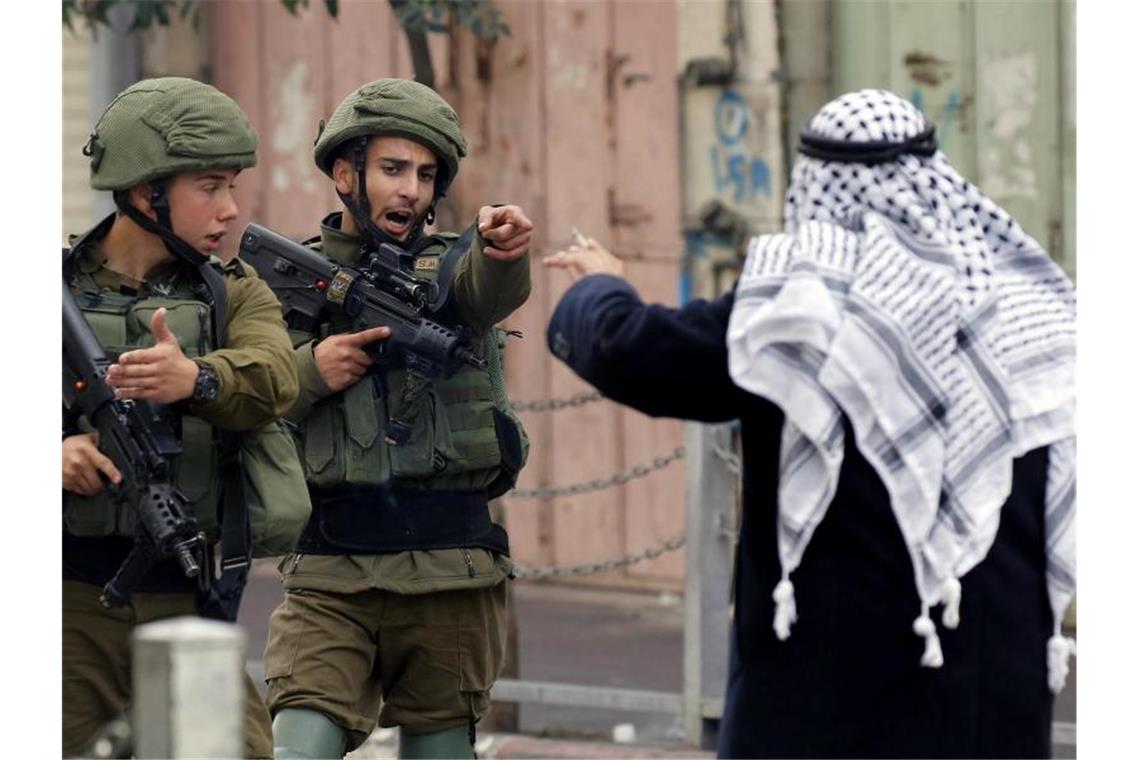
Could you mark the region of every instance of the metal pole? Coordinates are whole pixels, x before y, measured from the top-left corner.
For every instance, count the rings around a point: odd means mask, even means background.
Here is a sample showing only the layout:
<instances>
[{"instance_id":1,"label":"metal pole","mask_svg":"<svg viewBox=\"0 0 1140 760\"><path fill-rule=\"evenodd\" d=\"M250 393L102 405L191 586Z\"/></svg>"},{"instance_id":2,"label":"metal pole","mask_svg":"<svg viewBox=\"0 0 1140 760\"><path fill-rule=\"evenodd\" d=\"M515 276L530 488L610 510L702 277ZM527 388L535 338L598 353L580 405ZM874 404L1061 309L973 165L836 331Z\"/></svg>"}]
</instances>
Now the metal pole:
<instances>
[{"instance_id":1,"label":"metal pole","mask_svg":"<svg viewBox=\"0 0 1140 760\"><path fill-rule=\"evenodd\" d=\"M686 550L683 679L683 709L686 738L691 744L707 748L715 741L716 726L723 711L723 697L727 678L732 542L733 537L735 480L725 464L713 453L716 447L729 448L731 433L728 425L713 426L696 423L686 423Z\"/></svg>"},{"instance_id":2,"label":"metal pole","mask_svg":"<svg viewBox=\"0 0 1140 760\"><path fill-rule=\"evenodd\" d=\"M142 757L187 758L236 758L244 754L243 726L244 722L243 676L245 634L237 625L187 616L142 625L135 630L133 641L133 701L132 716L135 756Z\"/></svg>"}]
</instances>

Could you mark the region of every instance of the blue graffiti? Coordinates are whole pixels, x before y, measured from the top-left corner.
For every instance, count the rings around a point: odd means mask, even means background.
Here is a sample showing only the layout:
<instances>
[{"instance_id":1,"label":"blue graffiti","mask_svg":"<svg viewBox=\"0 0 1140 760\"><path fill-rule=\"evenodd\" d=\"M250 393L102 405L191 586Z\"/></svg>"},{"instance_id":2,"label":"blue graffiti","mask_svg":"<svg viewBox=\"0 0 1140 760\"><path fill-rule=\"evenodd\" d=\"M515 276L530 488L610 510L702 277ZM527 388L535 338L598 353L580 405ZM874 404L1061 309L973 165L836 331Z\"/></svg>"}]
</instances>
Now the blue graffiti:
<instances>
[{"instance_id":1,"label":"blue graffiti","mask_svg":"<svg viewBox=\"0 0 1140 760\"><path fill-rule=\"evenodd\" d=\"M749 200L760 194L771 196L772 190L769 165L761 158L752 154L742 142L750 127L751 115L747 102L737 91L725 88L715 106L714 119L718 143L710 147L710 160L713 172L714 186L719 193L731 189L733 201L739 203Z\"/></svg>"},{"instance_id":2,"label":"blue graffiti","mask_svg":"<svg viewBox=\"0 0 1140 760\"><path fill-rule=\"evenodd\" d=\"M912 104L920 111L924 111L924 101L923 92L918 88L914 88L910 94L909 99Z\"/></svg>"},{"instance_id":3,"label":"blue graffiti","mask_svg":"<svg viewBox=\"0 0 1140 760\"><path fill-rule=\"evenodd\" d=\"M746 102L738 92L730 89L725 89L718 100L715 110L715 121L718 139L723 145L732 145L738 142L748 131L750 118L748 106Z\"/></svg>"}]
</instances>

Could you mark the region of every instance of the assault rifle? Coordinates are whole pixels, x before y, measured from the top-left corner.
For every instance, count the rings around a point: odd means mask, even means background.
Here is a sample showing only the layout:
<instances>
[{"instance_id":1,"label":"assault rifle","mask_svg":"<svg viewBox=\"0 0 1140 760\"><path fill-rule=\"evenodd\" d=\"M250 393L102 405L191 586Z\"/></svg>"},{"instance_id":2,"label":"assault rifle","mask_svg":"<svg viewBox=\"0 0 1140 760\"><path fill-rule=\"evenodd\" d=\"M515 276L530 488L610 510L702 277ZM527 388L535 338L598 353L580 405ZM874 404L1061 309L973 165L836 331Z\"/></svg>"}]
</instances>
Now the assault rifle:
<instances>
[{"instance_id":1,"label":"assault rifle","mask_svg":"<svg viewBox=\"0 0 1140 760\"><path fill-rule=\"evenodd\" d=\"M128 504L137 514L137 529L133 547L113 578L105 585L100 600L106 608L126 605L141 579L156 561L171 556L176 557L186 577L196 577L202 572L198 557L204 555L206 537L197 530L196 520L186 511L187 499L172 483L172 462L183 450L169 422L152 404L144 401L116 399L112 390L106 383L106 372L111 362L79 308L65 282L63 288L63 399L66 410L83 414L99 434L99 448L115 465L123 477L118 485L104 483L114 501Z\"/></svg>"},{"instance_id":2,"label":"assault rifle","mask_svg":"<svg viewBox=\"0 0 1140 760\"><path fill-rule=\"evenodd\" d=\"M350 318L353 331L387 325L392 334L378 346L381 354L394 353L409 371L402 394L390 417L384 439L391 445L403 445L410 435L416 402L434 378L450 377L464 365L485 369L486 361L473 350L464 334L429 318L442 312L447 304L450 281L448 270L455 259L445 256L438 283L418 278L409 273L411 256L393 245L382 245L369 257L366 269L337 264L320 253L258 225L250 224L242 235L239 257L257 271L281 301L286 322L291 328L316 334L320 325L327 323L333 314Z\"/></svg>"}]
</instances>

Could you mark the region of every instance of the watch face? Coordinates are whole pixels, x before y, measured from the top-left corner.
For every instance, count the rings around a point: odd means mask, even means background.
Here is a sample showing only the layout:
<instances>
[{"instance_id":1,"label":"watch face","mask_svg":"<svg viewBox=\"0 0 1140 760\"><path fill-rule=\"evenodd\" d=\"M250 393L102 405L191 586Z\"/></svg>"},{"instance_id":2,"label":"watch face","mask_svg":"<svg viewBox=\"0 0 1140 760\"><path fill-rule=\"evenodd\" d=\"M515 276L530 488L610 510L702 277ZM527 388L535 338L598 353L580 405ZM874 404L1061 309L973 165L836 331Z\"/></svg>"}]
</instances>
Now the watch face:
<instances>
[{"instance_id":1,"label":"watch face","mask_svg":"<svg viewBox=\"0 0 1140 760\"><path fill-rule=\"evenodd\" d=\"M195 386L194 395L194 399L198 401L212 401L217 397L219 389L219 381L214 371L208 366L200 366Z\"/></svg>"}]
</instances>

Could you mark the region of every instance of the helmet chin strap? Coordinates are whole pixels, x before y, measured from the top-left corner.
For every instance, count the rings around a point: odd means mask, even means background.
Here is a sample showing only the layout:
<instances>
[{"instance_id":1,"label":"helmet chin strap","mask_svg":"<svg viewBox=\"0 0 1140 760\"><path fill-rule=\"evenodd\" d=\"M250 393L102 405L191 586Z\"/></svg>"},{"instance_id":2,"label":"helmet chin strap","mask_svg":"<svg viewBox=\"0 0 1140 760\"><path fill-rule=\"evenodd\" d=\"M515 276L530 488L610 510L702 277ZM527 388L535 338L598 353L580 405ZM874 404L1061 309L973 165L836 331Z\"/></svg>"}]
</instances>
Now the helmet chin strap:
<instances>
[{"instance_id":1,"label":"helmet chin strap","mask_svg":"<svg viewBox=\"0 0 1140 760\"><path fill-rule=\"evenodd\" d=\"M121 190L113 192L113 199L117 208L140 227L147 231L160 237L168 251L177 259L197 267L207 262L209 258L173 232L170 217L170 210L165 186L160 180L150 183L149 201L158 218L157 222L149 218L130 202L129 191Z\"/></svg>"},{"instance_id":2,"label":"helmet chin strap","mask_svg":"<svg viewBox=\"0 0 1140 760\"><path fill-rule=\"evenodd\" d=\"M357 178L358 193L356 198L337 190L338 196L352 217L360 233L372 247L377 248L382 244L390 244L402 249L408 249L422 233L424 225L434 222L436 198L411 231L406 239L402 241L389 234L379 227L371 217L371 208L367 193L365 162L368 136L364 135L355 139L353 163Z\"/></svg>"}]
</instances>

